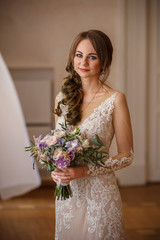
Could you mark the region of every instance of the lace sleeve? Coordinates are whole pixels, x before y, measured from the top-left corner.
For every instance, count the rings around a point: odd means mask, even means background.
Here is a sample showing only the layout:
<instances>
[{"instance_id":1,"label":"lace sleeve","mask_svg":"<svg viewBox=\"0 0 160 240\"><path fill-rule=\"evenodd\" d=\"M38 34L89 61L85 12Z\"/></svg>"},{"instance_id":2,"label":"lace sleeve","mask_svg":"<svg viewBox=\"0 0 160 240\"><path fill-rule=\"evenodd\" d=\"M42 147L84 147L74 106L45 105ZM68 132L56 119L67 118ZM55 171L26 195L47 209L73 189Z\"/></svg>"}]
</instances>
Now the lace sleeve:
<instances>
[{"instance_id":1,"label":"lace sleeve","mask_svg":"<svg viewBox=\"0 0 160 240\"><path fill-rule=\"evenodd\" d=\"M125 95L121 93L119 93L117 97L115 102L115 106L112 117L113 117L113 125L115 132L116 139L117 145L117 150L118 154L116 156L110 157L105 161L105 166L103 167L96 166L92 163L88 163L88 169L87 174L92 175L92 176L104 174L111 171L115 171L128 166L132 163L133 159L133 144L132 131L129 112L126 100Z\"/></svg>"},{"instance_id":2,"label":"lace sleeve","mask_svg":"<svg viewBox=\"0 0 160 240\"><path fill-rule=\"evenodd\" d=\"M125 156L124 156L119 159L119 157L118 157L115 159L114 159L111 157L108 158L105 163L104 167L100 167L95 165L94 163L90 163L88 164L88 168L87 175L91 176L102 175L112 171L116 171L120 169L128 166L132 163L134 156L133 150L131 150L130 153Z\"/></svg>"}]
</instances>

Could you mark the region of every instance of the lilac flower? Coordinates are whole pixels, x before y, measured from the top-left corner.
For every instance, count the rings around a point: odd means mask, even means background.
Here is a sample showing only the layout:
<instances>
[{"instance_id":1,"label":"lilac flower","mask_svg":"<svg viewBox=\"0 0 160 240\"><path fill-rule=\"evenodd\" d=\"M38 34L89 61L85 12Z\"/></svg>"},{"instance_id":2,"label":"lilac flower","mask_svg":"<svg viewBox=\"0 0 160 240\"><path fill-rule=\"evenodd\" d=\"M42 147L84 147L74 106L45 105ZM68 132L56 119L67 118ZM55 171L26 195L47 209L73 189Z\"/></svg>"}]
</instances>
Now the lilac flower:
<instances>
[{"instance_id":1,"label":"lilac flower","mask_svg":"<svg viewBox=\"0 0 160 240\"><path fill-rule=\"evenodd\" d=\"M35 138L36 142L39 142L42 138L42 133L39 137Z\"/></svg>"},{"instance_id":2,"label":"lilac flower","mask_svg":"<svg viewBox=\"0 0 160 240\"><path fill-rule=\"evenodd\" d=\"M61 139L57 142L57 145L63 145L65 141L63 138Z\"/></svg>"},{"instance_id":3,"label":"lilac flower","mask_svg":"<svg viewBox=\"0 0 160 240\"><path fill-rule=\"evenodd\" d=\"M67 158L66 160L64 156L60 157L57 161L56 159L56 164L59 169L68 168L66 167L70 166L70 160Z\"/></svg>"},{"instance_id":4,"label":"lilac flower","mask_svg":"<svg viewBox=\"0 0 160 240\"><path fill-rule=\"evenodd\" d=\"M42 138L42 133L40 136L36 138L34 135L33 138L36 146L38 143L39 143Z\"/></svg>"},{"instance_id":5,"label":"lilac flower","mask_svg":"<svg viewBox=\"0 0 160 240\"><path fill-rule=\"evenodd\" d=\"M72 152L60 152L60 155L57 160L55 157L55 161L58 168L68 168L66 167L70 166L70 162L74 160L75 156L75 155L74 151L70 151ZM57 150L59 150L58 148Z\"/></svg>"},{"instance_id":6,"label":"lilac flower","mask_svg":"<svg viewBox=\"0 0 160 240\"><path fill-rule=\"evenodd\" d=\"M72 132L71 128L68 128L66 131L66 132L71 133Z\"/></svg>"},{"instance_id":7,"label":"lilac flower","mask_svg":"<svg viewBox=\"0 0 160 240\"><path fill-rule=\"evenodd\" d=\"M43 148L47 148L49 146L45 143L47 142L41 142L37 144L37 148L42 149Z\"/></svg>"},{"instance_id":8,"label":"lilac flower","mask_svg":"<svg viewBox=\"0 0 160 240\"><path fill-rule=\"evenodd\" d=\"M78 145L78 139L74 139L74 140L66 142L65 147L68 148L68 152L75 151L75 149Z\"/></svg>"}]
</instances>

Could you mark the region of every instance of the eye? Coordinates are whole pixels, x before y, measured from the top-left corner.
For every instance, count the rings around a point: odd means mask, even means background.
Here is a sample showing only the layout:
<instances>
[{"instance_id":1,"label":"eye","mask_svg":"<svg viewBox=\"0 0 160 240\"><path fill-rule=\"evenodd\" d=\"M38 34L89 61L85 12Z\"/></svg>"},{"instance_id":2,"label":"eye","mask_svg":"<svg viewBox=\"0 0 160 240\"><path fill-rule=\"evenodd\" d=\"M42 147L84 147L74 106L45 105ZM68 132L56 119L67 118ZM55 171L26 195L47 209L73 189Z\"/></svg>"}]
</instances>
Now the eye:
<instances>
[{"instance_id":1,"label":"eye","mask_svg":"<svg viewBox=\"0 0 160 240\"><path fill-rule=\"evenodd\" d=\"M81 58L83 57L83 55L79 53L78 54L77 52L76 57Z\"/></svg>"},{"instance_id":2,"label":"eye","mask_svg":"<svg viewBox=\"0 0 160 240\"><path fill-rule=\"evenodd\" d=\"M93 60L97 59L97 57L92 55L88 57Z\"/></svg>"}]
</instances>

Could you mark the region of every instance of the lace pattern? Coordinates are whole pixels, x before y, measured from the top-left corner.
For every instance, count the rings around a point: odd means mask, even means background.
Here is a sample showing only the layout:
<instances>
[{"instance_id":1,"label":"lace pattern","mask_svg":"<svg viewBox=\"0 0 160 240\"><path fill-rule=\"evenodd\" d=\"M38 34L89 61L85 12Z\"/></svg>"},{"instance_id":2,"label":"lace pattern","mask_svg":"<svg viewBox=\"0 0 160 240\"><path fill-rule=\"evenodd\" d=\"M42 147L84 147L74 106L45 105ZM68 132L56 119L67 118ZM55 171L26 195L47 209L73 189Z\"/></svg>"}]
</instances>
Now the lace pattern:
<instances>
[{"instance_id":1,"label":"lace pattern","mask_svg":"<svg viewBox=\"0 0 160 240\"><path fill-rule=\"evenodd\" d=\"M105 167L95 167L92 163L88 164L90 177L77 179L70 182L70 186L73 193L73 197L64 201L56 201L56 223L55 240L69 239L84 240L84 239L91 240L95 239L98 240L126 240L125 236L123 219L121 198L119 192L115 176L114 171L125 167L131 163L133 158L133 152L131 151L130 157L124 157L120 160L116 159L114 161L111 157L106 160ZM81 133L86 135L87 138L92 138L97 133L105 144L104 150L108 152L114 135L114 130L112 122L112 113L114 109L114 103L117 93L117 92L107 99L95 109L92 114L79 125ZM64 121L67 110L66 106L63 105L61 109L63 109L63 114L58 119L56 127L59 128L59 123L65 122ZM59 102L63 98L63 94L59 93L58 98Z\"/></svg>"},{"instance_id":2,"label":"lace pattern","mask_svg":"<svg viewBox=\"0 0 160 240\"><path fill-rule=\"evenodd\" d=\"M134 156L133 150L131 148L130 152L130 156L121 158L120 160L118 159L112 159L112 157L110 157L106 160L105 165L104 167L99 167L94 165L96 164L90 163L88 165L89 171L88 169L87 174L91 176L102 175L106 173L111 171L115 171L120 170L120 169L128 166L132 163Z\"/></svg>"}]
</instances>

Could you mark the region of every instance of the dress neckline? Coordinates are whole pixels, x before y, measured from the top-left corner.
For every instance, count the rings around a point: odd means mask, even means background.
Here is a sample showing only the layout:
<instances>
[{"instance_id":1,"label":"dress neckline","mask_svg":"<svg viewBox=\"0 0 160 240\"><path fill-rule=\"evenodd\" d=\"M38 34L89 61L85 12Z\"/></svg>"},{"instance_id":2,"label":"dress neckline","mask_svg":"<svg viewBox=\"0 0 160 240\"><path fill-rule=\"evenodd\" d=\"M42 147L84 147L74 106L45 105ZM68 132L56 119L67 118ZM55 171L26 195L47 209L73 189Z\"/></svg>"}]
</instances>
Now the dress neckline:
<instances>
[{"instance_id":1,"label":"dress neckline","mask_svg":"<svg viewBox=\"0 0 160 240\"><path fill-rule=\"evenodd\" d=\"M83 122L79 124L75 126L74 125L74 130L77 126L79 128L83 123L84 125L84 121L85 123L91 116L92 118L92 116L95 112L95 110L96 112L98 108L99 109L103 104L107 102L111 99L113 99L111 98L115 96L119 93L117 92L113 92L115 93L111 94L111 96L107 98L103 101L96 107L94 108L92 113L82 121Z\"/></svg>"}]
</instances>

